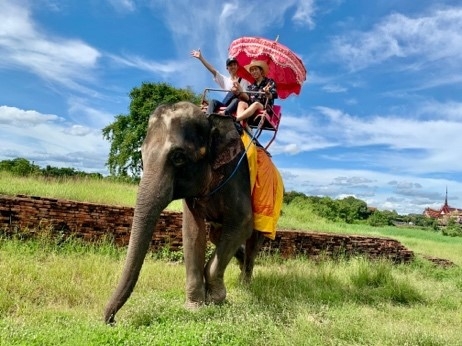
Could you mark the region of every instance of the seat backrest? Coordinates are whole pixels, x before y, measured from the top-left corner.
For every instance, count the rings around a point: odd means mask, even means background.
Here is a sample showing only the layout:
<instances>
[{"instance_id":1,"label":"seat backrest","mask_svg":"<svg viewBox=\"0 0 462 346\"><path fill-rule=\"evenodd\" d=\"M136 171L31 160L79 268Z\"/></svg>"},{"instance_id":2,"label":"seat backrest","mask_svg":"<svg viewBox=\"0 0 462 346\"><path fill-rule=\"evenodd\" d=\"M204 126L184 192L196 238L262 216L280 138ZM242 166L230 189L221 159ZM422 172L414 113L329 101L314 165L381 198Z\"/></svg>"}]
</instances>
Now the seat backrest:
<instances>
[{"instance_id":1,"label":"seat backrest","mask_svg":"<svg viewBox=\"0 0 462 346\"><path fill-rule=\"evenodd\" d=\"M277 129L279 125L281 117L282 117L281 106L279 105L273 105L273 113L270 121L274 128Z\"/></svg>"}]
</instances>

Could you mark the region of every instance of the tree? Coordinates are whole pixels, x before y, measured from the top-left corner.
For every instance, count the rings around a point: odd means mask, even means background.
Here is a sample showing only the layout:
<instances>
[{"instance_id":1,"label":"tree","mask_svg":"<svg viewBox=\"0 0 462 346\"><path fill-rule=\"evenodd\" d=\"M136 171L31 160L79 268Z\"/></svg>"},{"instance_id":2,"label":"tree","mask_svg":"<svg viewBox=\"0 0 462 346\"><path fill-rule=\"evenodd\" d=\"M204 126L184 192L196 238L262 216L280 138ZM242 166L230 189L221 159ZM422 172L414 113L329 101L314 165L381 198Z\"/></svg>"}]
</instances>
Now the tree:
<instances>
[{"instance_id":1,"label":"tree","mask_svg":"<svg viewBox=\"0 0 462 346\"><path fill-rule=\"evenodd\" d=\"M0 171L8 171L18 176L27 176L31 174L40 174L40 167L32 162L31 164L27 159L23 158L17 158L12 160L6 160L0 161Z\"/></svg>"},{"instance_id":2,"label":"tree","mask_svg":"<svg viewBox=\"0 0 462 346\"><path fill-rule=\"evenodd\" d=\"M115 121L104 128L102 132L105 139L111 142L109 157L106 165L112 175L121 176L127 176L130 174L139 178L142 166L140 149L146 133L148 121L151 114L159 105L184 101L189 101L196 104L200 103L201 96L196 94L190 89L177 89L165 83L142 83L141 87L137 87L133 88L129 95L131 100L129 108L130 114L120 114L115 117Z\"/></svg>"},{"instance_id":3,"label":"tree","mask_svg":"<svg viewBox=\"0 0 462 346\"><path fill-rule=\"evenodd\" d=\"M461 237L462 235L462 228L460 224L458 224L454 218L450 217L447 222L446 226L443 226L442 230L442 234L446 236L456 237Z\"/></svg>"},{"instance_id":4,"label":"tree","mask_svg":"<svg viewBox=\"0 0 462 346\"><path fill-rule=\"evenodd\" d=\"M292 203L292 201L298 197L299 197L308 201L308 197L303 193L294 191L287 191L289 192L284 192L283 199L283 203L288 204Z\"/></svg>"},{"instance_id":5,"label":"tree","mask_svg":"<svg viewBox=\"0 0 462 346\"><path fill-rule=\"evenodd\" d=\"M337 205L334 200L327 196L322 197L316 196L308 196L308 200L311 202L313 212L317 215L321 217L329 220L334 222L338 220L338 214Z\"/></svg>"},{"instance_id":6,"label":"tree","mask_svg":"<svg viewBox=\"0 0 462 346\"><path fill-rule=\"evenodd\" d=\"M376 227L387 226L391 226L393 225L393 221L395 220L397 216L396 212L375 210L370 216L367 220L367 223L372 226Z\"/></svg>"},{"instance_id":7,"label":"tree","mask_svg":"<svg viewBox=\"0 0 462 346\"><path fill-rule=\"evenodd\" d=\"M336 201L337 203L338 217L347 223L352 223L357 220L363 220L368 218L370 214L367 207L367 203L363 201L352 196L350 196Z\"/></svg>"}]
</instances>

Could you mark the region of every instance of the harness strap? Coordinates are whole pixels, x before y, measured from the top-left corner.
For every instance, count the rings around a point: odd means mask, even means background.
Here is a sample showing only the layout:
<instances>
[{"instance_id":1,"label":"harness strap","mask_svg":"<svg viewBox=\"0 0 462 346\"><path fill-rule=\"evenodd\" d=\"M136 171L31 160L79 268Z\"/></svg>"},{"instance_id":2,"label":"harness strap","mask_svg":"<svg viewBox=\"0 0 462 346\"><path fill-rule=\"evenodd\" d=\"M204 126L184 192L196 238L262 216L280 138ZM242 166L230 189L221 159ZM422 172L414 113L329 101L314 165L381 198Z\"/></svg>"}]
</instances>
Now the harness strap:
<instances>
[{"instance_id":1,"label":"harness strap","mask_svg":"<svg viewBox=\"0 0 462 346\"><path fill-rule=\"evenodd\" d=\"M197 197L194 198L194 200L202 199L203 198L207 198L213 195L214 194L226 185L226 184L236 173L244 158L247 154L247 152L252 144L253 144L255 139L255 135L253 135L248 145L242 153L236 166L231 174L225 179L220 179L221 182L210 192L203 196ZM235 155L233 158L236 157ZM219 167L223 165L218 166Z\"/></svg>"}]
</instances>

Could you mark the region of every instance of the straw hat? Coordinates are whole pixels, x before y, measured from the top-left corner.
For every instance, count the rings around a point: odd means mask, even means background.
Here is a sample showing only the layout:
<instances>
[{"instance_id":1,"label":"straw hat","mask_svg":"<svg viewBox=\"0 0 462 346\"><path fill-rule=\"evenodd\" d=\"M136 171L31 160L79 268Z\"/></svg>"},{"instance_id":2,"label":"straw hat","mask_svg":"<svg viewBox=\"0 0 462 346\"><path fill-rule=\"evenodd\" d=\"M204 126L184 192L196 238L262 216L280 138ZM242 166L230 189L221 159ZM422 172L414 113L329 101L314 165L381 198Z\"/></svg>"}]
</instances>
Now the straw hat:
<instances>
[{"instance_id":1,"label":"straw hat","mask_svg":"<svg viewBox=\"0 0 462 346\"><path fill-rule=\"evenodd\" d=\"M269 68L266 62L261 60L252 60L251 63L245 66L245 69L250 72L250 68L253 67L260 67L263 71L263 75L265 76L268 74Z\"/></svg>"}]
</instances>

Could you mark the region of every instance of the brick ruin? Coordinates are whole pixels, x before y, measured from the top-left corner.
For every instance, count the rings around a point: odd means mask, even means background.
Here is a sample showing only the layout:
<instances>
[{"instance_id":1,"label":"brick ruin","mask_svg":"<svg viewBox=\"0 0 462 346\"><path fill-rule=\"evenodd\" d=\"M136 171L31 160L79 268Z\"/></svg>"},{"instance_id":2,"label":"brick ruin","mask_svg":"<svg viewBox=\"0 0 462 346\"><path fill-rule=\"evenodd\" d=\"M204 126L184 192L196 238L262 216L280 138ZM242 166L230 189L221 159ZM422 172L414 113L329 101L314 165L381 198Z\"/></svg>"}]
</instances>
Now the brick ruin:
<instances>
[{"instance_id":1,"label":"brick ruin","mask_svg":"<svg viewBox=\"0 0 462 346\"><path fill-rule=\"evenodd\" d=\"M0 231L6 234L20 233L23 237L33 236L43 231L51 231L62 236L73 236L88 241L93 241L110 238L118 245L125 247L128 243L134 208L72 201L49 198L35 197L21 195L11 196L0 195ZM414 257L413 252L394 239L387 238L314 232L278 230L274 241L266 240L262 250L268 253L277 253L284 258L288 258L301 255L314 259L330 257L362 255L371 258L385 258L398 263L406 263L412 261ZM181 251L182 241L181 229L182 219L182 213L164 211L161 215L152 239L151 248L154 251L168 247L171 251Z\"/></svg>"}]
</instances>

